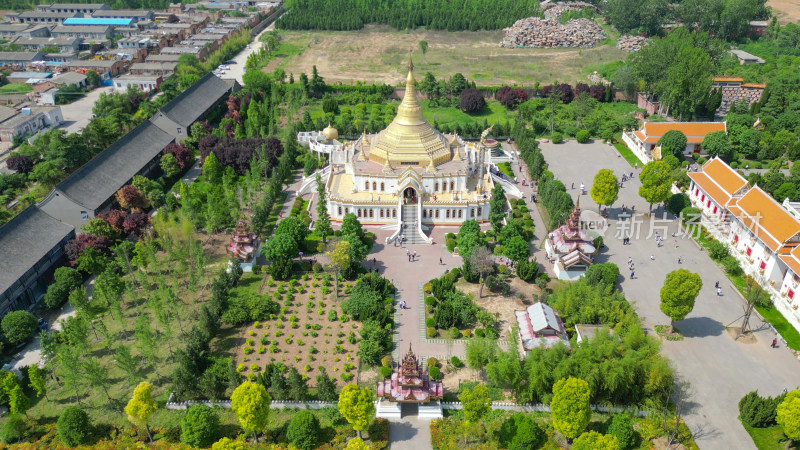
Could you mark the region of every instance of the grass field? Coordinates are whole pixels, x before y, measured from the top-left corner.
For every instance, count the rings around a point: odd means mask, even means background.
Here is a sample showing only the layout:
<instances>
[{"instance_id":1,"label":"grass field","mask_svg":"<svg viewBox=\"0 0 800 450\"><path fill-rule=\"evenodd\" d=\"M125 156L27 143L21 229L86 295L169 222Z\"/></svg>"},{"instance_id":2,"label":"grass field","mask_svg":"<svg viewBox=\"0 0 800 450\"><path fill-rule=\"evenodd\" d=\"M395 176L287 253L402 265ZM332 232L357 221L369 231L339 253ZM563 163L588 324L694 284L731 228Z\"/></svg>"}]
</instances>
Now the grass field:
<instances>
[{"instance_id":1,"label":"grass field","mask_svg":"<svg viewBox=\"0 0 800 450\"><path fill-rule=\"evenodd\" d=\"M754 443L759 450L780 450L786 448L787 440L780 426L776 425L764 428L754 428L743 424L743 426L750 435ZM796 444L787 448L796 449L800 448L800 445Z\"/></svg>"},{"instance_id":2,"label":"grass field","mask_svg":"<svg viewBox=\"0 0 800 450\"><path fill-rule=\"evenodd\" d=\"M633 153L625 144L617 141L614 145L615 147L622 156L630 165L632 167L640 162L639 160Z\"/></svg>"},{"instance_id":3,"label":"grass field","mask_svg":"<svg viewBox=\"0 0 800 450\"><path fill-rule=\"evenodd\" d=\"M396 85L405 78L406 62L409 51L414 51L414 63L418 73L432 72L437 78L449 77L458 72L481 86L494 86L506 84L532 85L536 82L549 83L555 80L569 82L584 81L592 70L608 62L625 58L627 53L614 47L615 39L613 35L599 47L588 49L505 49L498 46L503 36L503 31L455 32L419 30L409 31L397 31L388 26L370 25L361 30L351 32L303 31L281 32L282 42L278 58L267 66L269 70L279 67L298 76L301 71L310 74L315 64L320 75L329 83L353 84L359 81L386 83ZM423 39L430 45L425 56L419 50L419 43Z\"/></svg>"}]
</instances>

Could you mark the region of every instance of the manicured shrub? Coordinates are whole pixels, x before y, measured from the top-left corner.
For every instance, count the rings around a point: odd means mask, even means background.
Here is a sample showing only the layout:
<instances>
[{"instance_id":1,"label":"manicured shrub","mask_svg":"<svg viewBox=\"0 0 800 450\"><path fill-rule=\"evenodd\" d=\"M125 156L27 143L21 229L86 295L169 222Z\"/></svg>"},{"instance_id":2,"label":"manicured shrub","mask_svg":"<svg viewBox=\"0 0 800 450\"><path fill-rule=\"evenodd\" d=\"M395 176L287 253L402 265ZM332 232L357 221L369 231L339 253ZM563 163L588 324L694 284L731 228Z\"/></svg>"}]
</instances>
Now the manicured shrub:
<instances>
[{"instance_id":1,"label":"manicured shrub","mask_svg":"<svg viewBox=\"0 0 800 450\"><path fill-rule=\"evenodd\" d=\"M674 194L667 200L667 208L670 213L674 214L678 214L682 211L687 207L691 206L689 198L686 194L680 193Z\"/></svg>"},{"instance_id":2,"label":"manicured shrub","mask_svg":"<svg viewBox=\"0 0 800 450\"><path fill-rule=\"evenodd\" d=\"M464 367L464 363L457 356L453 356L452 358L451 356L450 363L452 364L454 368L459 369Z\"/></svg>"},{"instance_id":3,"label":"manicured shrub","mask_svg":"<svg viewBox=\"0 0 800 450\"><path fill-rule=\"evenodd\" d=\"M429 367L434 366L438 366L439 364L439 363L438 359L434 357L431 357L427 359L428 368Z\"/></svg>"},{"instance_id":4,"label":"manicured shrub","mask_svg":"<svg viewBox=\"0 0 800 450\"><path fill-rule=\"evenodd\" d=\"M454 327L450 327L448 330L448 337L452 339L458 339L461 335L460 331L458 328Z\"/></svg>"},{"instance_id":5,"label":"manicured shrub","mask_svg":"<svg viewBox=\"0 0 800 450\"><path fill-rule=\"evenodd\" d=\"M577 132L576 137L577 142L582 144L588 142L590 138L590 132L587 130L581 130Z\"/></svg>"},{"instance_id":6,"label":"manicured shrub","mask_svg":"<svg viewBox=\"0 0 800 450\"><path fill-rule=\"evenodd\" d=\"M435 319L431 317L431 318L426 319L426 326L429 327L435 327L436 323L435 324Z\"/></svg>"},{"instance_id":7,"label":"manicured shrub","mask_svg":"<svg viewBox=\"0 0 800 450\"><path fill-rule=\"evenodd\" d=\"M79 445L88 444L92 434L93 428L90 422L88 414L82 409L76 406L69 406L61 414L57 422L57 431L62 442L69 447L73 447Z\"/></svg>"},{"instance_id":8,"label":"manicured shrub","mask_svg":"<svg viewBox=\"0 0 800 450\"><path fill-rule=\"evenodd\" d=\"M686 223L690 223L699 224L700 220L701 211L697 208L691 207L687 207L682 210L680 214L681 219Z\"/></svg>"},{"instance_id":9,"label":"manicured shrub","mask_svg":"<svg viewBox=\"0 0 800 450\"><path fill-rule=\"evenodd\" d=\"M475 330L475 336L479 338L481 338L485 337L485 333L484 329L480 328L479 328Z\"/></svg>"},{"instance_id":10,"label":"manicured shrub","mask_svg":"<svg viewBox=\"0 0 800 450\"><path fill-rule=\"evenodd\" d=\"M608 429L608 434L615 436L618 442L618 450L624 450L634 448L637 438L636 433L633 428L632 418L626 414L615 414L611 419Z\"/></svg>"},{"instance_id":11,"label":"manicured shrub","mask_svg":"<svg viewBox=\"0 0 800 450\"><path fill-rule=\"evenodd\" d=\"M499 434L501 444L510 450L526 450L540 447L546 439L546 434L536 423L533 418L525 414L517 413L505 420L501 427Z\"/></svg>"},{"instance_id":12,"label":"manicured shrub","mask_svg":"<svg viewBox=\"0 0 800 450\"><path fill-rule=\"evenodd\" d=\"M471 337L471 330L467 329L465 330L463 330L461 334L462 334L462 337L466 339Z\"/></svg>"},{"instance_id":13,"label":"manicured shrub","mask_svg":"<svg viewBox=\"0 0 800 450\"><path fill-rule=\"evenodd\" d=\"M429 367L428 371L430 378L437 381L441 379L441 370L437 367L433 366L435 367Z\"/></svg>"},{"instance_id":14,"label":"manicured shrub","mask_svg":"<svg viewBox=\"0 0 800 450\"><path fill-rule=\"evenodd\" d=\"M715 260L720 260L729 255L729 251L728 247L724 244L716 240L713 240L708 243L706 247L710 257Z\"/></svg>"},{"instance_id":15,"label":"manicured shrub","mask_svg":"<svg viewBox=\"0 0 800 450\"><path fill-rule=\"evenodd\" d=\"M426 331L426 334L427 338L435 338L438 334L438 333L437 329L432 327L428 327Z\"/></svg>"},{"instance_id":16,"label":"manicured shrub","mask_svg":"<svg viewBox=\"0 0 800 450\"><path fill-rule=\"evenodd\" d=\"M19 310L8 313L4 316L0 325L6 338L10 343L15 344L23 342L30 338L38 328L38 322L35 316L28 312L23 310Z\"/></svg>"},{"instance_id":17,"label":"manicured shrub","mask_svg":"<svg viewBox=\"0 0 800 450\"><path fill-rule=\"evenodd\" d=\"M16 443L25 437L26 421L25 417L20 414L9 416L2 430L2 435L1 435L3 443L8 444Z\"/></svg>"},{"instance_id":18,"label":"manicured shrub","mask_svg":"<svg viewBox=\"0 0 800 450\"><path fill-rule=\"evenodd\" d=\"M727 273L734 275L740 275L743 271L737 259L733 256L729 256L724 257L721 261L721 263Z\"/></svg>"},{"instance_id":19,"label":"manicured shrub","mask_svg":"<svg viewBox=\"0 0 800 450\"><path fill-rule=\"evenodd\" d=\"M392 368L387 366L381 366L380 368L380 372L381 376L385 379L390 377L392 373Z\"/></svg>"},{"instance_id":20,"label":"manicured shrub","mask_svg":"<svg viewBox=\"0 0 800 450\"><path fill-rule=\"evenodd\" d=\"M551 137L551 139L552 143L557 144L559 144L563 142L563 135L559 132L554 132Z\"/></svg>"},{"instance_id":21,"label":"manicured shrub","mask_svg":"<svg viewBox=\"0 0 800 450\"><path fill-rule=\"evenodd\" d=\"M741 421L746 425L757 428L763 428L776 424L776 411L777 407L783 400L786 395L782 395L775 398L759 396L757 391L752 391L740 399L738 406Z\"/></svg>"},{"instance_id":22,"label":"manicured shrub","mask_svg":"<svg viewBox=\"0 0 800 450\"><path fill-rule=\"evenodd\" d=\"M286 437L289 442L301 450L311 450L318 446L320 438L320 425L316 416L308 410L303 410L294 414L287 428Z\"/></svg>"},{"instance_id":23,"label":"manicured shrub","mask_svg":"<svg viewBox=\"0 0 800 450\"><path fill-rule=\"evenodd\" d=\"M210 408L204 405L192 405L187 411L181 422L181 428L180 441L185 444L195 447L205 448L210 446L218 438L219 426L219 419L216 413Z\"/></svg>"}]
</instances>

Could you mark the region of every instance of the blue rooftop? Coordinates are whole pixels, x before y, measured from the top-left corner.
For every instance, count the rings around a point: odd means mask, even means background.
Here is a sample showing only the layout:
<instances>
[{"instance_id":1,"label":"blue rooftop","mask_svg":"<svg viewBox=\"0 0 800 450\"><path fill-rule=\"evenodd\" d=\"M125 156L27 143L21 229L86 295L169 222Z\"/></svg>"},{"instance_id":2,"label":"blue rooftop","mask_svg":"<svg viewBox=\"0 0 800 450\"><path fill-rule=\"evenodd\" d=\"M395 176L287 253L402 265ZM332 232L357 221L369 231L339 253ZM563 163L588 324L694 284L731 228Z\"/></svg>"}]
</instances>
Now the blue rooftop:
<instances>
[{"instance_id":1,"label":"blue rooftop","mask_svg":"<svg viewBox=\"0 0 800 450\"><path fill-rule=\"evenodd\" d=\"M101 26L128 26L132 23L132 19L122 19L100 18L69 18L64 20L63 25L78 25Z\"/></svg>"}]
</instances>

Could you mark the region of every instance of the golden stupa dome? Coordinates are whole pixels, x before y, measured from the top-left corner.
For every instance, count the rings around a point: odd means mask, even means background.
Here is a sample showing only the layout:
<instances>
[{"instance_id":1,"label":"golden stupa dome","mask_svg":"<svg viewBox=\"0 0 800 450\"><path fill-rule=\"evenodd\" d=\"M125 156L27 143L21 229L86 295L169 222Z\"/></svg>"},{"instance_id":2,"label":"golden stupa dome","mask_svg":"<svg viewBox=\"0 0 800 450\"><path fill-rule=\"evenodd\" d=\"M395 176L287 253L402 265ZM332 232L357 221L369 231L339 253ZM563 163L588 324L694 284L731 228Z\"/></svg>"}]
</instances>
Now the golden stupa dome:
<instances>
[{"instance_id":1,"label":"golden stupa dome","mask_svg":"<svg viewBox=\"0 0 800 450\"><path fill-rule=\"evenodd\" d=\"M406 88L403 100L397 109L397 114L389 126L372 139L371 150L369 154L370 160L383 164L388 160L405 165L427 166L430 162L436 165L449 161L451 157L448 140L443 134L436 130L424 119L421 106L417 98L415 82L413 75L413 64L409 58L409 69L406 81Z\"/></svg>"},{"instance_id":2,"label":"golden stupa dome","mask_svg":"<svg viewBox=\"0 0 800 450\"><path fill-rule=\"evenodd\" d=\"M329 124L327 127L322 130L323 135L327 141L337 140L338 136L338 130L332 127L329 122Z\"/></svg>"}]
</instances>

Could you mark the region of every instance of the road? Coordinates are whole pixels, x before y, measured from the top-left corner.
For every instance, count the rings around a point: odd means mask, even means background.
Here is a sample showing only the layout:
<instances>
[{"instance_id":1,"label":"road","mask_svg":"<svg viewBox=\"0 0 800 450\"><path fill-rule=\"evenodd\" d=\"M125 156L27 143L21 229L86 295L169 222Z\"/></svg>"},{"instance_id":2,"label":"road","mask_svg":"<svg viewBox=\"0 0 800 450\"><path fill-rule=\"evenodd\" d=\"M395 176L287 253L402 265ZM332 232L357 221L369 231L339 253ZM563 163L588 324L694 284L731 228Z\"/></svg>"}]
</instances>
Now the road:
<instances>
[{"instance_id":1,"label":"road","mask_svg":"<svg viewBox=\"0 0 800 450\"><path fill-rule=\"evenodd\" d=\"M226 79L235 79L241 84L243 84L243 75L246 69L246 63L249 56L260 48L259 38L266 32L275 29L275 22L273 22L254 38L252 43L250 44L232 59L237 62L234 64L227 64L231 68L219 78Z\"/></svg>"},{"instance_id":2,"label":"road","mask_svg":"<svg viewBox=\"0 0 800 450\"><path fill-rule=\"evenodd\" d=\"M668 324L669 320L660 310L659 290L668 272L681 268L697 273L704 283L693 309L684 320L675 323L684 336L684 341L663 341L662 354L670 359L678 375L691 384L691 395L685 419L700 449L747 449L756 448L737 418L739 399L749 391L758 390L760 394L773 396L797 386L800 366L790 351L781 344L778 349L769 348L774 334L769 326L754 316L750 323L756 330L756 343L735 342L725 327L737 325L742 313L743 300L723 272L693 240L686 238L668 239L658 248L651 232L659 229L664 237L678 229L676 221L661 219L662 208L658 209L652 220L639 214L634 222L616 220L622 205L635 205L637 212L646 212L648 205L638 195L639 179L635 177L625 182L613 207L608 208L610 226L605 234L606 251L594 258L596 262L609 261L624 269L630 256L634 260L636 278L631 279L624 270L620 288L634 306L649 334L657 324ZM609 168L617 174L637 172L609 146L602 144L580 144L570 141L563 144L540 144L549 168L567 186L567 193L576 199L581 182L588 187L599 168ZM588 194L581 197L581 209L590 211L598 208ZM621 232L632 235L630 245L621 246ZM723 296L716 295L714 286L718 280L723 288Z\"/></svg>"},{"instance_id":3,"label":"road","mask_svg":"<svg viewBox=\"0 0 800 450\"><path fill-rule=\"evenodd\" d=\"M88 123L91 118L93 105L102 93L111 93L115 89L111 86L103 86L89 92L79 100L66 105L60 105L64 119L64 122L58 127L65 130L69 133L73 133L78 132L88 125Z\"/></svg>"}]
</instances>

